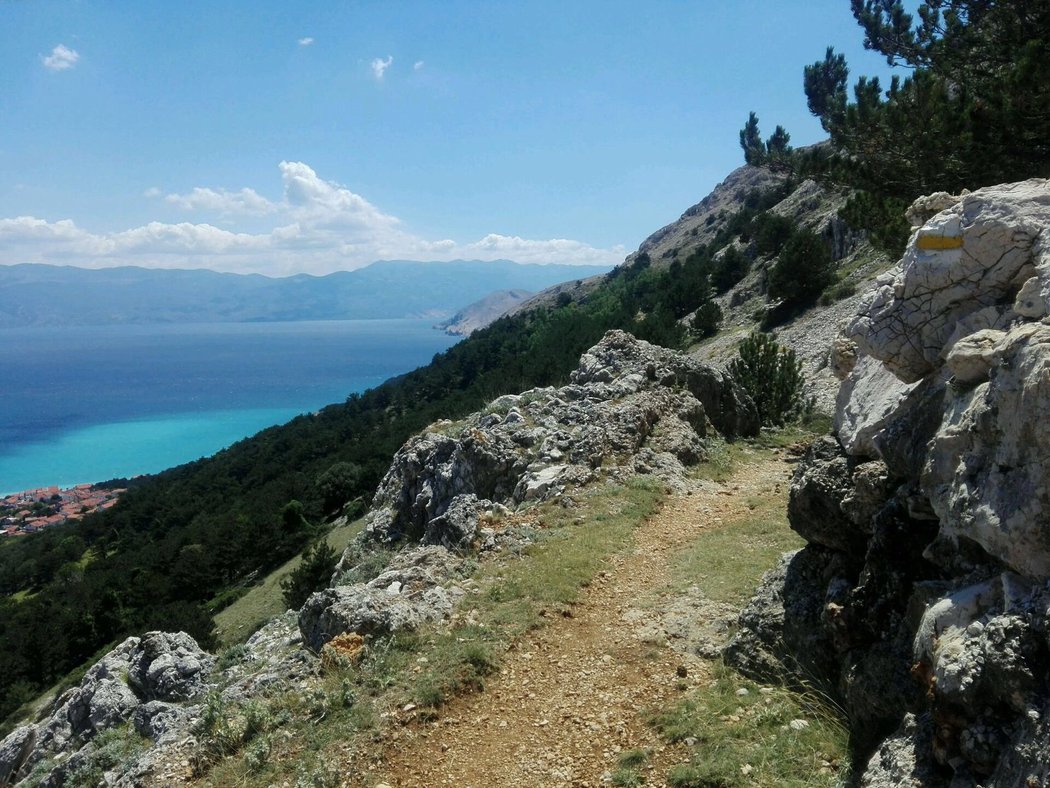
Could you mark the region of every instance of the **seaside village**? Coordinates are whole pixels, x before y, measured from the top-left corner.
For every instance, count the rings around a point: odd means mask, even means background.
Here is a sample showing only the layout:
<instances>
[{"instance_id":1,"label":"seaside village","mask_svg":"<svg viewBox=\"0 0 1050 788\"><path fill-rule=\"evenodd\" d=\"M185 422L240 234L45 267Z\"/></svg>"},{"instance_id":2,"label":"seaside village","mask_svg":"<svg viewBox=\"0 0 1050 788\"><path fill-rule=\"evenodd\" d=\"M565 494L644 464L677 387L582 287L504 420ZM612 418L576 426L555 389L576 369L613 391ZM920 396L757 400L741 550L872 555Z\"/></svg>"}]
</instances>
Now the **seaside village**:
<instances>
[{"instance_id":1,"label":"seaside village","mask_svg":"<svg viewBox=\"0 0 1050 788\"><path fill-rule=\"evenodd\" d=\"M80 484L67 489L51 486L10 494L0 499L0 535L17 536L35 532L51 526L79 519L88 514L113 507L125 488L103 488L90 484Z\"/></svg>"}]
</instances>

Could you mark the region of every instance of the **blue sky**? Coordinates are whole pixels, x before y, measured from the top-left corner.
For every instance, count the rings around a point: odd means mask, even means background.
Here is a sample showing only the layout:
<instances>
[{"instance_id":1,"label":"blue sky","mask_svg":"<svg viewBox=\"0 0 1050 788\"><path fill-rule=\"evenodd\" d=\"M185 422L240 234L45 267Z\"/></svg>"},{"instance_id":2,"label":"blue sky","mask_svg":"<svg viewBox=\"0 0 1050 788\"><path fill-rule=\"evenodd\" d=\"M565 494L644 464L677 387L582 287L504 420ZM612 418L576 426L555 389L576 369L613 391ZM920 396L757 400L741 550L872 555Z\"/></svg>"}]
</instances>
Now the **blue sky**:
<instances>
[{"instance_id":1,"label":"blue sky","mask_svg":"<svg viewBox=\"0 0 1050 788\"><path fill-rule=\"evenodd\" d=\"M0 263L37 262L91 266L201 267L278 275L355 268L377 259L514 259L524 262L614 263L701 198L743 160L736 137L750 110L758 112L766 135L781 122L800 146L821 139L820 125L808 114L801 85L802 66L821 58L829 43L847 55L853 75L887 73L883 59L865 51L847 0L695 2L457 2L196 2L9 2L0 4Z\"/></svg>"}]
</instances>

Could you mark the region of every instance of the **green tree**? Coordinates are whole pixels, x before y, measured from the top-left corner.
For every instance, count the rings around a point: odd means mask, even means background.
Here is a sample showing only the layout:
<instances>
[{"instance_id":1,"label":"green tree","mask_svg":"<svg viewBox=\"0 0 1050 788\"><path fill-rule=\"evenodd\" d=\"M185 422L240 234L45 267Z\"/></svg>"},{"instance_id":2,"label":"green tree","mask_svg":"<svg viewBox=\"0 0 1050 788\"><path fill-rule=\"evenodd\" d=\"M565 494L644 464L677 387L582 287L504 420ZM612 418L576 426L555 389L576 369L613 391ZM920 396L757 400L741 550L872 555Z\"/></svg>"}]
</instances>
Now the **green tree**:
<instances>
[{"instance_id":1,"label":"green tree","mask_svg":"<svg viewBox=\"0 0 1050 788\"><path fill-rule=\"evenodd\" d=\"M818 235L806 229L797 229L782 248L777 261L769 271L767 283L769 297L793 308L802 308L812 305L820 295L835 279L835 269L827 243Z\"/></svg>"},{"instance_id":2,"label":"green tree","mask_svg":"<svg viewBox=\"0 0 1050 788\"><path fill-rule=\"evenodd\" d=\"M708 299L697 308L692 323L693 330L702 338L713 336L719 331L723 318L723 313L720 307L715 301Z\"/></svg>"},{"instance_id":3,"label":"green tree","mask_svg":"<svg viewBox=\"0 0 1050 788\"><path fill-rule=\"evenodd\" d=\"M797 359L793 350L780 347L771 334L755 332L740 344L737 357L730 362L729 371L753 399L763 425L781 425L799 415L802 405L802 385L801 362Z\"/></svg>"},{"instance_id":4,"label":"green tree","mask_svg":"<svg viewBox=\"0 0 1050 788\"><path fill-rule=\"evenodd\" d=\"M824 60L805 69L804 85L810 108L831 135L832 143L847 156L855 177L878 193L909 199L922 192L977 187L1004 180L1050 175L1050 4L1044 0L929 0L910 15L899 0L850 0L854 16L863 29L865 47L883 54L891 65L907 67L912 72L903 79L895 78L885 93L876 79L860 78L854 89L854 103L846 103L846 60L829 48Z\"/></svg>"},{"instance_id":5,"label":"green tree","mask_svg":"<svg viewBox=\"0 0 1050 788\"><path fill-rule=\"evenodd\" d=\"M789 144L790 134L779 124L772 135L764 142L761 138L757 113L751 112L745 125L739 133L739 141L745 155L745 162L750 165L763 165L776 170L790 169L790 155L792 150Z\"/></svg>"},{"instance_id":6,"label":"green tree","mask_svg":"<svg viewBox=\"0 0 1050 788\"><path fill-rule=\"evenodd\" d=\"M326 514L337 512L345 504L360 492L363 473L360 466L350 462L342 461L334 464L319 475L316 481L316 486L323 499L323 507Z\"/></svg>"}]
</instances>

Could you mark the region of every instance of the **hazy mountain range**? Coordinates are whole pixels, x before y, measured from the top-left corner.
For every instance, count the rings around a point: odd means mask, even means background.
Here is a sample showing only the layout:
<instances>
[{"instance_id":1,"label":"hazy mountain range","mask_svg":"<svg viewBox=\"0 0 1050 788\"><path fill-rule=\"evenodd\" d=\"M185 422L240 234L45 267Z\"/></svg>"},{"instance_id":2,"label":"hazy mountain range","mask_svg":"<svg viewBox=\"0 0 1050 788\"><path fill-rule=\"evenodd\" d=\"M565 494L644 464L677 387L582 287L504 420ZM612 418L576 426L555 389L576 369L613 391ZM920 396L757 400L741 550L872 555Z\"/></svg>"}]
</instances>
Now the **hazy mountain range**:
<instances>
[{"instance_id":1,"label":"hazy mountain range","mask_svg":"<svg viewBox=\"0 0 1050 788\"><path fill-rule=\"evenodd\" d=\"M458 261L446 262L380 261L360 269L321 276L302 275L280 278L199 270L148 269L135 267L95 269L34 264L0 266L0 327L31 325L95 325L137 323L238 322L424 317L443 318L497 290L517 289L535 292L564 281L582 279L607 271L604 267L563 265L528 265L505 261Z\"/></svg>"}]
</instances>

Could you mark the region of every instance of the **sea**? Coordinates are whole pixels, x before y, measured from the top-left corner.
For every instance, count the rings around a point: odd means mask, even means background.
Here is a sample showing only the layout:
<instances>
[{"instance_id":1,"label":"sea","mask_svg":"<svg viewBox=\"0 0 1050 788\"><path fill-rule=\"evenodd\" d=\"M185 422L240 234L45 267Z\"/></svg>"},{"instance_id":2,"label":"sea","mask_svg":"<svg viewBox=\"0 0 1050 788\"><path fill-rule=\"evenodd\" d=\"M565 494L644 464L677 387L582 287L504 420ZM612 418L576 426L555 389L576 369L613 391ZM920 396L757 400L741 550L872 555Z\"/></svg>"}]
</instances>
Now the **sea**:
<instances>
[{"instance_id":1,"label":"sea","mask_svg":"<svg viewBox=\"0 0 1050 788\"><path fill-rule=\"evenodd\" d=\"M63 487L152 473L208 455L261 430L338 401L424 364L459 340L431 327L433 321L400 319L335 321L0 328L0 495L51 485Z\"/></svg>"}]
</instances>

